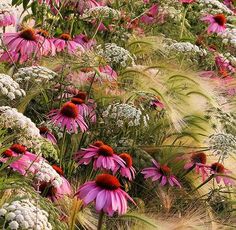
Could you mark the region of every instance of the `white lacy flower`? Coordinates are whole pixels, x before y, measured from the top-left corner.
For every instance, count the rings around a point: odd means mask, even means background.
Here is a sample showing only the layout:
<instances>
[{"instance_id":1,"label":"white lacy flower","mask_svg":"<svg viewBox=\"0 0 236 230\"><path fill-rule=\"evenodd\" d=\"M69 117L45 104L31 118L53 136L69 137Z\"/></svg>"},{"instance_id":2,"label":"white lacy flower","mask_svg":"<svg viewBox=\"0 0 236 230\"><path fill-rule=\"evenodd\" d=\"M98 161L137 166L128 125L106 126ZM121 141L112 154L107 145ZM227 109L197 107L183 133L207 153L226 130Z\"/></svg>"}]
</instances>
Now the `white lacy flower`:
<instances>
[{"instance_id":1,"label":"white lacy flower","mask_svg":"<svg viewBox=\"0 0 236 230\"><path fill-rule=\"evenodd\" d=\"M196 45L193 44L189 42L177 42L175 43L174 43L168 46L167 47L169 51L177 51L183 53L197 53L201 56L203 56L207 55L207 51L204 49L200 48Z\"/></svg>"},{"instance_id":2,"label":"white lacy flower","mask_svg":"<svg viewBox=\"0 0 236 230\"><path fill-rule=\"evenodd\" d=\"M106 18L119 19L120 17L120 12L107 6L98 6L96 7L95 7L85 10L82 16L81 15L81 19L88 20L95 19L93 18L101 19Z\"/></svg>"},{"instance_id":3,"label":"white lacy flower","mask_svg":"<svg viewBox=\"0 0 236 230\"><path fill-rule=\"evenodd\" d=\"M1 0L0 5L0 14L7 12L8 12L12 14L14 14L14 12L11 5L3 2Z\"/></svg>"},{"instance_id":4,"label":"white lacy flower","mask_svg":"<svg viewBox=\"0 0 236 230\"><path fill-rule=\"evenodd\" d=\"M1 106L0 109L0 127L5 129L9 128L13 130L16 137L20 143L25 145L29 147L35 146L36 142L38 143L38 139L41 139L40 133L38 128L36 127L35 123L32 122L31 119L18 112L17 109L6 106Z\"/></svg>"},{"instance_id":5,"label":"white lacy flower","mask_svg":"<svg viewBox=\"0 0 236 230\"><path fill-rule=\"evenodd\" d=\"M104 116L104 114L106 115L105 120L106 122L109 118L110 119L119 127L123 127L126 123L129 127L138 126L144 123L144 126L147 126L147 120L150 120L149 119L148 115L144 115L142 111L139 109L134 107L133 105L120 103L115 103L117 104L109 105L107 108L103 113Z\"/></svg>"},{"instance_id":6,"label":"white lacy flower","mask_svg":"<svg viewBox=\"0 0 236 230\"><path fill-rule=\"evenodd\" d=\"M236 47L236 28L226 28L226 30L225 30L218 35L221 36L223 40L224 45L225 44L229 44L233 46L235 49Z\"/></svg>"},{"instance_id":7,"label":"white lacy flower","mask_svg":"<svg viewBox=\"0 0 236 230\"><path fill-rule=\"evenodd\" d=\"M17 97L22 97L26 95L26 94L24 90L20 88L19 84L16 82L8 75L0 73L0 90L1 94L7 97L11 100L13 100Z\"/></svg>"},{"instance_id":8,"label":"white lacy flower","mask_svg":"<svg viewBox=\"0 0 236 230\"><path fill-rule=\"evenodd\" d=\"M7 225L9 229L15 230L16 229L26 229L39 230L37 229L44 230L50 230L53 228L52 227L48 220L48 213L35 205L34 202L28 199L21 199L23 200L14 201L10 204L6 203L3 206L0 210L1 216L0 215L0 220L2 219L6 221L6 227Z\"/></svg>"},{"instance_id":9,"label":"white lacy flower","mask_svg":"<svg viewBox=\"0 0 236 230\"><path fill-rule=\"evenodd\" d=\"M14 80L15 78L17 82L22 83L25 81L29 81L42 82L47 82L51 80L58 75L53 71L45 67L39 66L32 66L30 67L26 67L18 69L18 70L14 75Z\"/></svg>"},{"instance_id":10,"label":"white lacy flower","mask_svg":"<svg viewBox=\"0 0 236 230\"><path fill-rule=\"evenodd\" d=\"M120 65L123 67L126 67L130 62L133 64L134 64L134 60L132 56L129 51L113 43L106 43L104 47L104 49L100 49L98 53L105 58L108 62L113 64ZM100 48L102 47L97 47Z\"/></svg>"},{"instance_id":11,"label":"white lacy flower","mask_svg":"<svg viewBox=\"0 0 236 230\"><path fill-rule=\"evenodd\" d=\"M223 158L227 157L230 154L236 154L236 137L231 134L222 133L218 133L210 136L209 135L208 144L209 148L217 155L221 156Z\"/></svg>"},{"instance_id":12,"label":"white lacy flower","mask_svg":"<svg viewBox=\"0 0 236 230\"><path fill-rule=\"evenodd\" d=\"M229 9L226 5L221 2L217 0L198 0L197 3L199 3L200 7L202 7L204 12L213 13L226 13L232 15L234 15L234 12Z\"/></svg>"},{"instance_id":13,"label":"white lacy flower","mask_svg":"<svg viewBox=\"0 0 236 230\"><path fill-rule=\"evenodd\" d=\"M38 163L36 161L34 164L35 169L36 167L37 172L35 175L35 179L39 182L43 182L50 183L53 187L57 188L61 186L63 182L63 181L60 175L53 169L51 165L49 165L46 161L42 161Z\"/></svg>"}]
</instances>

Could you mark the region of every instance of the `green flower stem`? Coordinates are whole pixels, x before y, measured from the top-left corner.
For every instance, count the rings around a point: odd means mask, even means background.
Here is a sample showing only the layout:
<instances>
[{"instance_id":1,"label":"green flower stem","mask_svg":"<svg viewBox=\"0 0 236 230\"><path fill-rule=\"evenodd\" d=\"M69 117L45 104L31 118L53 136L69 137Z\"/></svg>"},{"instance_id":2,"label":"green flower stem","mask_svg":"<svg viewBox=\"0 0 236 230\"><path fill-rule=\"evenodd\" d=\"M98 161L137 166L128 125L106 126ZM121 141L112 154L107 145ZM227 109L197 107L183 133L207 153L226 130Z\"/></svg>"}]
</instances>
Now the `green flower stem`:
<instances>
[{"instance_id":1,"label":"green flower stem","mask_svg":"<svg viewBox=\"0 0 236 230\"><path fill-rule=\"evenodd\" d=\"M185 24L186 16L188 10L188 6L187 5L184 9L182 22L181 25L180 39L182 39L183 35L184 28Z\"/></svg>"},{"instance_id":2,"label":"green flower stem","mask_svg":"<svg viewBox=\"0 0 236 230\"><path fill-rule=\"evenodd\" d=\"M101 230L102 228L104 216L104 212L102 210L99 215L98 226L97 225L97 230Z\"/></svg>"}]
</instances>

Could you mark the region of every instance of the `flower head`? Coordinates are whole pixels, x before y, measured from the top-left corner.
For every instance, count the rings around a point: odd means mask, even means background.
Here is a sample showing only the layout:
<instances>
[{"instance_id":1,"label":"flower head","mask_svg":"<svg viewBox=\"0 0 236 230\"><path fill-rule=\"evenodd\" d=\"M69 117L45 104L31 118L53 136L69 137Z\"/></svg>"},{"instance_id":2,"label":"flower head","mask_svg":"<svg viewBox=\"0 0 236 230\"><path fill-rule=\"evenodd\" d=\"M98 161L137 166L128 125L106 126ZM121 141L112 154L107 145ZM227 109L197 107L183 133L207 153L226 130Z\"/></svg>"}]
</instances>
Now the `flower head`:
<instances>
[{"instance_id":1,"label":"flower head","mask_svg":"<svg viewBox=\"0 0 236 230\"><path fill-rule=\"evenodd\" d=\"M80 151L75 154L75 158L79 165L82 164L88 165L92 160L93 162L93 166L95 170L99 169L115 171L117 167L122 166L120 167L125 167L125 163L119 156L115 154L113 148L108 145L106 145L101 142L95 142L94 144L89 146L89 148L85 149L81 149Z\"/></svg>"},{"instance_id":2,"label":"flower head","mask_svg":"<svg viewBox=\"0 0 236 230\"><path fill-rule=\"evenodd\" d=\"M47 139L54 144L58 143L57 142L56 138L55 137L51 132L46 126L40 126L39 128L40 134L41 136Z\"/></svg>"},{"instance_id":3,"label":"flower head","mask_svg":"<svg viewBox=\"0 0 236 230\"><path fill-rule=\"evenodd\" d=\"M66 51L70 54L74 54L79 48L81 50L79 51L84 51L84 49L80 44L73 40L70 34L64 33L59 36L59 37L54 39L53 41L56 48L56 51L59 52Z\"/></svg>"},{"instance_id":4,"label":"flower head","mask_svg":"<svg viewBox=\"0 0 236 230\"><path fill-rule=\"evenodd\" d=\"M7 47L9 56L10 55L14 55L11 57L14 61L16 57L20 60L17 61L23 62L27 61L33 57L35 57L34 56L38 58L45 54L46 53L50 52L50 47L46 46L44 42L44 38L38 34L37 34L36 30L35 30L31 28L27 28L19 32L11 33L4 33L2 39L5 46ZM6 56L2 55L1 59L4 61L2 58ZM8 57L7 62L10 58L10 57Z\"/></svg>"},{"instance_id":5,"label":"flower head","mask_svg":"<svg viewBox=\"0 0 236 230\"><path fill-rule=\"evenodd\" d=\"M79 110L77 106L74 103L70 102L66 102L61 108L61 109L52 110L49 114L49 117L52 123L58 126L63 129L64 128L69 132L77 133L78 131L78 127L80 127L80 130L83 132L87 130L87 125L84 120L82 116L79 114Z\"/></svg>"},{"instance_id":6,"label":"flower head","mask_svg":"<svg viewBox=\"0 0 236 230\"><path fill-rule=\"evenodd\" d=\"M134 203L133 199L125 192L121 189L121 185L118 179L114 176L107 174L101 174L96 177L95 181L91 181L87 182L79 188L76 194L78 198L83 200L84 205L88 205L90 203L94 201L95 203L96 210L99 212L103 211L104 212L111 216L116 212L120 215L125 214L127 211L127 200L129 200L133 202Z\"/></svg>"},{"instance_id":7,"label":"flower head","mask_svg":"<svg viewBox=\"0 0 236 230\"><path fill-rule=\"evenodd\" d=\"M13 26L15 26L16 22L16 19L13 11L12 10L10 5L2 2L0 4L0 27L4 27L12 25Z\"/></svg>"},{"instance_id":8,"label":"flower head","mask_svg":"<svg viewBox=\"0 0 236 230\"><path fill-rule=\"evenodd\" d=\"M151 178L153 182L154 181L159 180L161 185L163 186L167 184L168 183L172 186L176 185L179 187L181 187L180 183L178 181L172 173L170 167L164 164L162 165L158 163L154 160L152 160L153 166L153 167L146 168L142 170L142 174L144 174L144 179Z\"/></svg>"},{"instance_id":9,"label":"flower head","mask_svg":"<svg viewBox=\"0 0 236 230\"><path fill-rule=\"evenodd\" d=\"M213 163L210 167L210 170L213 175L216 174L215 177L216 181L219 185L222 179L223 181L226 186L234 184L234 181L228 177L227 178L227 174L231 173L230 172L230 171L224 167L224 165L218 162ZM221 175L218 175L219 174Z\"/></svg>"},{"instance_id":10,"label":"flower head","mask_svg":"<svg viewBox=\"0 0 236 230\"><path fill-rule=\"evenodd\" d=\"M202 20L210 24L208 28L208 32L209 34L212 33L219 33L223 32L226 28L226 22L227 20L224 14L217 14L215 15L208 15L203 17Z\"/></svg>"},{"instance_id":11,"label":"flower head","mask_svg":"<svg viewBox=\"0 0 236 230\"><path fill-rule=\"evenodd\" d=\"M133 161L131 155L127 153L122 153L118 155L120 156L119 157L125 162L125 167L122 167L118 165L117 166L115 170L115 172L119 171L121 175L122 176L127 178L131 181L135 178L135 174L136 172L133 166L131 165L133 165Z\"/></svg>"}]
</instances>

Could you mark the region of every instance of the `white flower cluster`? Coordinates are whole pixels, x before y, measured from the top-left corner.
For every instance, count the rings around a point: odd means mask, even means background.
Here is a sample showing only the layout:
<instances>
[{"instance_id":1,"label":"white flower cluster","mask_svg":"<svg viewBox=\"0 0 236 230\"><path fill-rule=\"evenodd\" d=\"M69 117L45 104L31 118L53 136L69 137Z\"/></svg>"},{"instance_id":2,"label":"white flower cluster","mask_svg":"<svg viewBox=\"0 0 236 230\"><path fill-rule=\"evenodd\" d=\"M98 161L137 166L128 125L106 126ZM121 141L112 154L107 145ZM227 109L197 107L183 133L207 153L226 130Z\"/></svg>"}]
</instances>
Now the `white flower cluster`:
<instances>
[{"instance_id":1,"label":"white flower cluster","mask_svg":"<svg viewBox=\"0 0 236 230\"><path fill-rule=\"evenodd\" d=\"M106 43L104 49L99 50L98 54L106 58L107 61L113 64L120 65L123 67L125 67L131 62L133 66L134 64L134 60L132 56L129 51L113 43ZM99 46L98 48L100 48Z\"/></svg>"},{"instance_id":2,"label":"white flower cluster","mask_svg":"<svg viewBox=\"0 0 236 230\"><path fill-rule=\"evenodd\" d=\"M217 155L221 156L223 158L227 157L230 154L236 154L236 137L231 134L222 133L219 133L209 136L208 141L208 145L211 150Z\"/></svg>"},{"instance_id":3,"label":"white flower cluster","mask_svg":"<svg viewBox=\"0 0 236 230\"><path fill-rule=\"evenodd\" d=\"M207 55L207 51L204 49L200 48L196 45L193 44L189 42L177 42L175 43L174 43L168 46L167 47L169 51L173 51L173 50L178 52L185 53L191 53L195 54L197 53L201 56L205 56Z\"/></svg>"},{"instance_id":4,"label":"white flower cluster","mask_svg":"<svg viewBox=\"0 0 236 230\"><path fill-rule=\"evenodd\" d=\"M175 20L176 21L180 21L182 17L180 16L182 16L181 11L180 9L176 9L175 7L167 5L162 5L164 6L160 6L158 12L159 10L159 15L164 14L162 15L167 15L165 14L169 15L170 18Z\"/></svg>"},{"instance_id":5,"label":"white flower cluster","mask_svg":"<svg viewBox=\"0 0 236 230\"><path fill-rule=\"evenodd\" d=\"M120 12L107 6L98 6L96 7L95 7L85 10L81 18L82 19L90 21L90 19L95 19L93 18L101 19L105 18L118 19L120 18Z\"/></svg>"},{"instance_id":6,"label":"white flower cluster","mask_svg":"<svg viewBox=\"0 0 236 230\"><path fill-rule=\"evenodd\" d=\"M37 139L41 138L39 131L39 130L33 122L29 118L25 116L21 113L17 111L17 109L9 107L10 106L1 106L0 109L0 127L5 129L9 128L13 130L16 135L16 137L20 143L26 145L27 147L31 147L35 145L34 143L33 143L35 139Z\"/></svg>"},{"instance_id":7,"label":"white flower cluster","mask_svg":"<svg viewBox=\"0 0 236 230\"><path fill-rule=\"evenodd\" d=\"M3 2L0 2L0 14L6 12L13 12L11 5Z\"/></svg>"},{"instance_id":8,"label":"white flower cluster","mask_svg":"<svg viewBox=\"0 0 236 230\"><path fill-rule=\"evenodd\" d=\"M121 103L115 103L117 104L109 105L107 108L102 114L105 119L107 118L110 119L114 120L114 121L118 127L122 127L127 124L130 127L138 126L142 124L143 122L144 126L147 126L148 124L149 116L147 115L143 115L142 111L141 110L134 107L133 105Z\"/></svg>"},{"instance_id":9,"label":"white flower cluster","mask_svg":"<svg viewBox=\"0 0 236 230\"><path fill-rule=\"evenodd\" d=\"M53 187L57 188L61 186L63 182L63 181L60 175L53 169L51 165L49 165L46 161L42 160L42 161L34 163L34 168L35 166L37 173L36 171L35 177L36 181L40 183L41 182L45 183L43 182L50 183Z\"/></svg>"},{"instance_id":10,"label":"white flower cluster","mask_svg":"<svg viewBox=\"0 0 236 230\"><path fill-rule=\"evenodd\" d=\"M51 230L52 228L51 224L49 223L48 218L49 216L47 212L36 206L34 204L31 200L27 199L24 199L20 200L14 201L9 204L10 203L5 203L0 210L0 220L4 218L5 224L4 229L8 229L15 230L19 229L44 230Z\"/></svg>"},{"instance_id":11,"label":"white flower cluster","mask_svg":"<svg viewBox=\"0 0 236 230\"><path fill-rule=\"evenodd\" d=\"M229 44L233 46L235 49L236 47L236 28L226 28L226 30L225 30L219 34L223 39L222 43L223 42L225 44Z\"/></svg>"},{"instance_id":12,"label":"white flower cluster","mask_svg":"<svg viewBox=\"0 0 236 230\"><path fill-rule=\"evenodd\" d=\"M28 67L20 68L13 76L16 81L22 83L20 82L29 81L42 82L46 82L53 79L53 78L57 76L57 74L53 71L45 67L39 66L30 66L32 67Z\"/></svg>"},{"instance_id":13,"label":"white flower cluster","mask_svg":"<svg viewBox=\"0 0 236 230\"><path fill-rule=\"evenodd\" d=\"M16 82L8 75L0 73L0 90L1 94L7 97L11 100L13 100L17 97L22 97L26 95L26 94L24 90L20 88L19 84Z\"/></svg>"},{"instance_id":14,"label":"white flower cluster","mask_svg":"<svg viewBox=\"0 0 236 230\"><path fill-rule=\"evenodd\" d=\"M232 15L235 13L229 9L226 5L221 2L217 0L198 0L199 6L203 8L203 12L211 13L215 14L213 13L226 13Z\"/></svg>"}]
</instances>

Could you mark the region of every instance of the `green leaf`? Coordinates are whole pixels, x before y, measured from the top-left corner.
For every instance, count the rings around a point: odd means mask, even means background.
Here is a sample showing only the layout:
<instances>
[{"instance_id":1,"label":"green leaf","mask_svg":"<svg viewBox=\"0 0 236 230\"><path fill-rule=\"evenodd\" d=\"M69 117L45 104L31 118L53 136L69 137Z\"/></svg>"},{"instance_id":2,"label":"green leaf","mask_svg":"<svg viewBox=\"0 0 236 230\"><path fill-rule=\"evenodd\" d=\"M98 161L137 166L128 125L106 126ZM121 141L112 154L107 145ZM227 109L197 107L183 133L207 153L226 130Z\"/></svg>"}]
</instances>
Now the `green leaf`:
<instances>
[{"instance_id":1,"label":"green leaf","mask_svg":"<svg viewBox=\"0 0 236 230\"><path fill-rule=\"evenodd\" d=\"M26 10L29 2L31 1L29 0L23 0L23 9Z\"/></svg>"}]
</instances>

